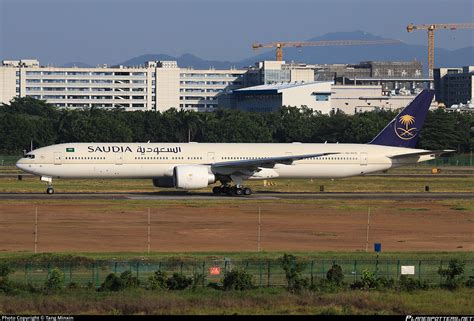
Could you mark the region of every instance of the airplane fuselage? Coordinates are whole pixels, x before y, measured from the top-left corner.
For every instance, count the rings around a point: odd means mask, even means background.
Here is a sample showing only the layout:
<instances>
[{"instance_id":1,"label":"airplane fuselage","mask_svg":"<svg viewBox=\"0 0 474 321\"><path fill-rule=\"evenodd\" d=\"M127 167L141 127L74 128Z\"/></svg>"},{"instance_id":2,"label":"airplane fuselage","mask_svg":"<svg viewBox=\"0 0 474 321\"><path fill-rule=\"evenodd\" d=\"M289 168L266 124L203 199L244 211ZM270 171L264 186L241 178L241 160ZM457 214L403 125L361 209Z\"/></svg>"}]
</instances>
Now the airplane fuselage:
<instances>
[{"instance_id":1,"label":"airplane fuselage","mask_svg":"<svg viewBox=\"0 0 474 321\"><path fill-rule=\"evenodd\" d=\"M205 165L211 168L211 164L278 156L299 155L322 153L337 153L330 155L295 161L292 165L277 164L272 168L264 168L245 179L294 178L341 178L366 174L433 159L434 155L415 156L401 159L392 159L391 156L424 150L367 144L304 144L300 143L278 144L238 143L71 143L54 145L37 149L29 153L35 158L23 158L17 163L18 167L26 172L41 176L55 178L145 178L172 177L175 166L186 165Z\"/></svg>"}]
</instances>

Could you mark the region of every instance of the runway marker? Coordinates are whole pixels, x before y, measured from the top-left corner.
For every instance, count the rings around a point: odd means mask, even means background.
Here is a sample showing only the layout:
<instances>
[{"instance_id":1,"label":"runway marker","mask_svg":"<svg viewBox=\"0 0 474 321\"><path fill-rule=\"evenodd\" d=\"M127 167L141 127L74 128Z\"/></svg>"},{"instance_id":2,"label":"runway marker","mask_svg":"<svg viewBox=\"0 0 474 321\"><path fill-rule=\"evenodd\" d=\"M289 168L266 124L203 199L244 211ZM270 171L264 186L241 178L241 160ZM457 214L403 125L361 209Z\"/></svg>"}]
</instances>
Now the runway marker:
<instances>
[{"instance_id":1,"label":"runway marker","mask_svg":"<svg viewBox=\"0 0 474 321\"><path fill-rule=\"evenodd\" d=\"M34 253L37 254L37 251L38 235L37 227L38 223L38 209L39 208L35 207L35 227L34 236L35 234L34 243Z\"/></svg>"},{"instance_id":2,"label":"runway marker","mask_svg":"<svg viewBox=\"0 0 474 321\"><path fill-rule=\"evenodd\" d=\"M367 216L368 214L367 226L367 230L366 245L365 252L368 252L369 233L370 225L370 205L368 208L368 212Z\"/></svg>"},{"instance_id":3,"label":"runway marker","mask_svg":"<svg viewBox=\"0 0 474 321\"><path fill-rule=\"evenodd\" d=\"M150 252L150 241L151 235L150 218L150 208L148 208L148 234L147 249L148 255Z\"/></svg>"}]
</instances>

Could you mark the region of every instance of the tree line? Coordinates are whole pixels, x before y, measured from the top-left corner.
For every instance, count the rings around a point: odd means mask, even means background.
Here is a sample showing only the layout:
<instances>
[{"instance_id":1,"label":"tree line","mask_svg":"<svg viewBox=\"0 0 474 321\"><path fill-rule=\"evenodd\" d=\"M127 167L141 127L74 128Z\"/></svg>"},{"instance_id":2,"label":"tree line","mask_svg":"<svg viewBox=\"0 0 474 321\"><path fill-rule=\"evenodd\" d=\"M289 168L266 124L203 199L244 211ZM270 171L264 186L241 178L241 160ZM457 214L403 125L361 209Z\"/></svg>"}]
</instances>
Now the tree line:
<instances>
[{"instance_id":1,"label":"tree line","mask_svg":"<svg viewBox=\"0 0 474 321\"><path fill-rule=\"evenodd\" d=\"M43 101L26 97L13 99L9 104L1 104L0 109L0 153L16 155L30 149L30 142L36 148L53 144L72 142L186 142L235 142L286 143L290 142L315 143L367 143L395 117L396 112L380 110L350 115L338 112L325 115L307 108L283 107L279 111L268 113L249 112L226 109L220 109L211 113L207 113L170 109L164 112L144 111L127 112L122 109L107 110L98 108L92 108L77 110L59 109ZM417 147L428 149L454 149L460 152L469 152L474 146L473 130L474 124L474 113L449 113L442 110L429 111Z\"/></svg>"}]
</instances>

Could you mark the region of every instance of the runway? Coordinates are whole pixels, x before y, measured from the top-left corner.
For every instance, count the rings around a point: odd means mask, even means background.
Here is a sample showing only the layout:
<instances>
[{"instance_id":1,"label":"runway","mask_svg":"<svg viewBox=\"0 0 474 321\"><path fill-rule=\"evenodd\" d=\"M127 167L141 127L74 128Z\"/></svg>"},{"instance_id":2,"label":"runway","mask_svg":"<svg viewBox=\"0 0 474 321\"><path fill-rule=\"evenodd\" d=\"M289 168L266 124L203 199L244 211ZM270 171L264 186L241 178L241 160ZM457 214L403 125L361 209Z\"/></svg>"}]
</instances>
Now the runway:
<instances>
[{"instance_id":1,"label":"runway","mask_svg":"<svg viewBox=\"0 0 474 321\"><path fill-rule=\"evenodd\" d=\"M0 193L0 200L210 200L214 201L223 200L239 200L243 201L252 200L268 200L277 199L302 200L339 199L372 199L387 200L442 199L474 199L474 193L445 193L435 192L413 193L368 193L370 192L356 193L334 192L307 193L269 192L261 192L248 196L233 197L227 196L216 196L209 193L183 192L152 192L148 193L56 193L52 195L48 195L44 193Z\"/></svg>"}]
</instances>

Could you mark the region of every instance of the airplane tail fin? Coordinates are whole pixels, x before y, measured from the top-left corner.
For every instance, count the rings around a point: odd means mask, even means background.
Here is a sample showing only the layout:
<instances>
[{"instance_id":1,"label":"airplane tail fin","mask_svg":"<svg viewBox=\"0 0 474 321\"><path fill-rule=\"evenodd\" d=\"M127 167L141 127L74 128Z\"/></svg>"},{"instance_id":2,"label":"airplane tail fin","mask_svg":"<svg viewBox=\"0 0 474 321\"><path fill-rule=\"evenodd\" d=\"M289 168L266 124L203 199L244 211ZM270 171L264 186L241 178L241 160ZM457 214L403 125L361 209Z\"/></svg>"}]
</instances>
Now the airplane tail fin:
<instances>
[{"instance_id":1,"label":"airplane tail fin","mask_svg":"<svg viewBox=\"0 0 474 321\"><path fill-rule=\"evenodd\" d=\"M434 95L434 90L423 90L420 94L391 121L369 144L400 147L415 148L416 145L419 138L419 133L422 128L431 103Z\"/></svg>"}]
</instances>

